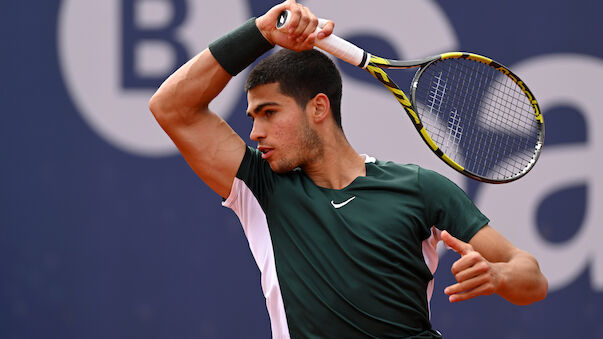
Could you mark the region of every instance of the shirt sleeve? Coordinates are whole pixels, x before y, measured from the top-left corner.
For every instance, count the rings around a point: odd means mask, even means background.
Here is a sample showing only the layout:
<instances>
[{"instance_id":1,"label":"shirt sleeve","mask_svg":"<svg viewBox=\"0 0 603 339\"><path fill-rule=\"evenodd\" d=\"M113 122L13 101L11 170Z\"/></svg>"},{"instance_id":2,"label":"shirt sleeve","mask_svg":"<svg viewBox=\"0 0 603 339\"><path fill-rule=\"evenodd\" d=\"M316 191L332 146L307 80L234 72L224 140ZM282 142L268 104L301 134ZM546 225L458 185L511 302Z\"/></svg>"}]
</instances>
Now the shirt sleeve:
<instances>
[{"instance_id":1,"label":"shirt sleeve","mask_svg":"<svg viewBox=\"0 0 603 339\"><path fill-rule=\"evenodd\" d=\"M453 182L441 175L433 171L419 168L418 176L419 184L421 188L425 206L425 218L429 225L435 226L441 230L446 230L455 237L467 243L481 228L489 223L489 219L483 215L464 191Z\"/></svg>"},{"instance_id":2,"label":"shirt sleeve","mask_svg":"<svg viewBox=\"0 0 603 339\"><path fill-rule=\"evenodd\" d=\"M261 157L261 153L256 149L247 146L245 152L243 159L236 175L236 177L242 180L253 193L263 207L268 202L276 180L276 174L271 169L268 163Z\"/></svg>"}]
</instances>

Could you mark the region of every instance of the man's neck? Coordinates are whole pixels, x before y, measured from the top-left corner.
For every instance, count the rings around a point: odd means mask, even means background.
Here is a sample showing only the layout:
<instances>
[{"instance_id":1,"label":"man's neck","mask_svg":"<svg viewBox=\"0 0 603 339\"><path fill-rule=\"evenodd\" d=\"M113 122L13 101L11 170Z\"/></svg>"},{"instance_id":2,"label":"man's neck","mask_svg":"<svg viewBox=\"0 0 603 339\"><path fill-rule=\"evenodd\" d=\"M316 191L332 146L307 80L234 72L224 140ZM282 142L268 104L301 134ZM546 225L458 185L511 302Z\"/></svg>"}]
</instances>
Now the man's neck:
<instances>
[{"instance_id":1,"label":"man's neck","mask_svg":"<svg viewBox=\"0 0 603 339\"><path fill-rule=\"evenodd\" d=\"M301 168L305 174L318 186L333 189L342 189L346 187L358 177L366 175L365 158L357 153L347 141L344 137L324 144L321 158L315 159Z\"/></svg>"}]
</instances>

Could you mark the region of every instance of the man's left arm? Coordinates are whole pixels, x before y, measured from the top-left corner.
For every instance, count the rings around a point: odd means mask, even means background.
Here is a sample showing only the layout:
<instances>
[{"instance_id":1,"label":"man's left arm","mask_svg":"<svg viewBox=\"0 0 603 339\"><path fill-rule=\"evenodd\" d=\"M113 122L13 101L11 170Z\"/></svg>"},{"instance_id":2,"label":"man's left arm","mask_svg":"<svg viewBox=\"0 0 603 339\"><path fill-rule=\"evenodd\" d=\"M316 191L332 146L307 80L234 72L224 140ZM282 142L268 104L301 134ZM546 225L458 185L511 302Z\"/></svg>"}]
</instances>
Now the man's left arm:
<instances>
[{"instance_id":1,"label":"man's left arm","mask_svg":"<svg viewBox=\"0 0 603 339\"><path fill-rule=\"evenodd\" d=\"M513 304L526 305L544 299L548 289L548 282L540 270L537 260L527 252L519 249L493 228L487 225L475 234L468 243L462 241L443 231L441 236L444 243L462 256L453 264L451 270L456 279L457 283L447 287L444 292L448 295L451 302L457 302L473 298L482 295L498 294Z\"/></svg>"}]
</instances>

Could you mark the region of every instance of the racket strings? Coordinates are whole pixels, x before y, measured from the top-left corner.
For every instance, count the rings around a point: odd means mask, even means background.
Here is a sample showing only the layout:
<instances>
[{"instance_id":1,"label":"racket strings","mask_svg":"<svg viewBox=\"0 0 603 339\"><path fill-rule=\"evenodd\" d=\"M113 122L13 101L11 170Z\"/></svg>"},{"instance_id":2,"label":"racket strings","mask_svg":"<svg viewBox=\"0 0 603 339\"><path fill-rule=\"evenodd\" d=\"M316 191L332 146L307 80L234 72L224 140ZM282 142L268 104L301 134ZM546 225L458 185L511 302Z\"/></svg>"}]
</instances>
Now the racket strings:
<instances>
[{"instance_id":1,"label":"racket strings","mask_svg":"<svg viewBox=\"0 0 603 339\"><path fill-rule=\"evenodd\" d=\"M508 141L517 140L517 129L510 129L504 122L500 120L501 115L495 115L489 114L496 106L507 111L518 105L516 99L513 95L510 100L504 98L501 93L507 95L514 92L504 91L504 83L502 84L496 78L491 86L499 91L492 91L492 99L493 105L488 105L486 100L485 104L481 103L482 109L488 114L484 116L489 118L491 122L489 127L496 127L501 133L491 134L483 133L479 134L480 147L474 152L474 156L481 156L482 161L476 166L484 171L488 168L491 172L493 168L492 164L498 164L509 156L504 150L510 146ZM482 87L485 82L481 80L475 93L483 92ZM508 117L512 119L511 126L521 123L516 120L512 114ZM502 145L503 147L497 147L489 150L485 145ZM514 158L510 158L511 162L511 168L516 168L517 161L513 161ZM507 176L508 174L495 169L497 175ZM504 139L503 134L512 137ZM490 163L488 161L487 155L490 155ZM465 91L463 91L465 95L469 94ZM488 119L486 119L486 125L488 125ZM494 120L490 119L494 115ZM479 172L478 168L474 170Z\"/></svg>"},{"instance_id":2,"label":"racket strings","mask_svg":"<svg viewBox=\"0 0 603 339\"><path fill-rule=\"evenodd\" d=\"M445 59L431 64L421 72L416 84L414 99L418 114L427 132L444 153L467 170L479 176L495 180L502 180L519 175L529 167L533 161L539 139L539 130L531 103L521 88L511 79L494 68L476 61L464 59Z\"/></svg>"}]
</instances>

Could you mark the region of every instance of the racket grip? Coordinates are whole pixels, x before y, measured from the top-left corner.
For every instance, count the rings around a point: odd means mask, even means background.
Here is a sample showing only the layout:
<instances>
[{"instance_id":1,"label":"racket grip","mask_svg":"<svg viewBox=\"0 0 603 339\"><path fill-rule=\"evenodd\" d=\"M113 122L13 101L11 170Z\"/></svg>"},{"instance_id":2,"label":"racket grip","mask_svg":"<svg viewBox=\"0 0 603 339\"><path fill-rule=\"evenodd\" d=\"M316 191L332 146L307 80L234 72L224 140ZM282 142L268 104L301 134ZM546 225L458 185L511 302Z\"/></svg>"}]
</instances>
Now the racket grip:
<instances>
[{"instance_id":1,"label":"racket grip","mask_svg":"<svg viewBox=\"0 0 603 339\"><path fill-rule=\"evenodd\" d=\"M333 34L323 39L316 39L315 46L336 57L353 65L364 69L369 64L370 56L367 52L355 45ZM281 12L277 21L276 28L280 30L284 30L287 27L291 17L289 9ZM326 19L319 19L319 23L315 32L318 33L323 28L327 21Z\"/></svg>"}]
</instances>

